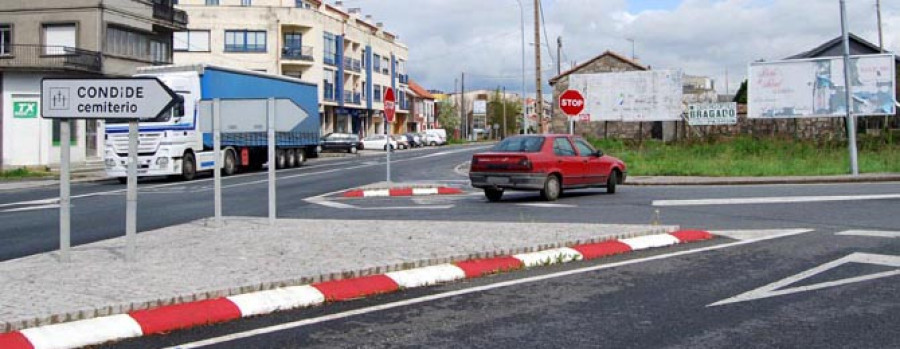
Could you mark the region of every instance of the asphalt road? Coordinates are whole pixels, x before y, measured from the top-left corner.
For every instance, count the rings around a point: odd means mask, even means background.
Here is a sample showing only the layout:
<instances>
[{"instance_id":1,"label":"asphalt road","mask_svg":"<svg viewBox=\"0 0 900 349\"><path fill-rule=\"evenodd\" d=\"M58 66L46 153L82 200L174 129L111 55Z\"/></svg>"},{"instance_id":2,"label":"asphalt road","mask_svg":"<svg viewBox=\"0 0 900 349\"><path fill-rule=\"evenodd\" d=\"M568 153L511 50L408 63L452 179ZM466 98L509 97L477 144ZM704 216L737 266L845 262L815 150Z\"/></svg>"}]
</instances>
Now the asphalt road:
<instances>
[{"instance_id":1,"label":"asphalt road","mask_svg":"<svg viewBox=\"0 0 900 349\"><path fill-rule=\"evenodd\" d=\"M410 220L410 228L429 220L512 221L534 222L663 223L710 230L747 230L807 228L810 232L768 240L743 242L725 237L710 242L642 252L613 258L535 269L300 310L117 343L114 347L133 348L164 347L211 339L222 348L345 347L526 347L710 347L900 347L900 304L897 297L900 285L900 237L847 236L834 234L850 230L900 231L900 198L877 196L900 194L900 183L865 184L642 187L624 186L613 196L601 189L573 191L554 204L540 201L534 193L509 193L501 203L489 203L477 192L455 197L347 200L328 195L336 191L383 180L385 168L379 157L312 162L305 168L279 172L279 217ZM56 210L7 211L37 205L7 204L56 196L53 189L0 193L0 254L5 258L56 249ZM187 183L141 183L140 231L212 215L210 180ZM105 183L78 185L75 194L93 194L73 201L75 242L84 242L123 234L124 193L96 194L123 187ZM465 178L452 170L470 157L471 149L443 148L398 154L394 170L398 181L438 180L463 186ZM265 216L265 173L226 179L225 214ZM701 205L691 201L660 202L664 200L696 200L727 199L724 203ZM420 302L418 297L455 291L463 293ZM755 204L741 201L748 198L763 198ZM495 288L502 281L519 282ZM309 201L314 196L330 205ZM738 301L713 306L727 299Z\"/></svg>"}]
</instances>

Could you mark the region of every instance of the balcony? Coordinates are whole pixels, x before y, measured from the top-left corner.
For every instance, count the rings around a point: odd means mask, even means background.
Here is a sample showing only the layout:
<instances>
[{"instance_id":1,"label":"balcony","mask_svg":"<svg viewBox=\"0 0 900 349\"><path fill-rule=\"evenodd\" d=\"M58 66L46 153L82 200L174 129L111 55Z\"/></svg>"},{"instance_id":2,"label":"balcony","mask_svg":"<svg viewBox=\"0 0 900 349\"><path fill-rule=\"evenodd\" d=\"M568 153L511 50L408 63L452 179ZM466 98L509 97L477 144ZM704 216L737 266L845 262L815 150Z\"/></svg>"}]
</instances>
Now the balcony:
<instances>
[{"instance_id":1,"label":"balcony","mask_svg":"<svg viewBox=\"0 0 900 349\"><path fill-rule=\"evenodd\" d=\"M29 70L52 70L75 71L94 73L102 73L102 66L100 53L71 47L34 45L8 45L0 48L0 68Z\"/></svg>"},{"instance_id":2,"label":"balcony","mask_svg":"<svg viewBox=\"0 0 900 349\"><path fill-rule=\"evenodd\" d=\"M171 2L161 1L154 1L153 6L153 18L167 22L182 29L186 28L188 21L188 17L185 11L174 8Z\"/></svg>"},{"instance_id":3,"label":"balcony","mask_svg":"<svg viewBox=\"0 0 900 349\"><path fill-rule=\"evenodd\" d=\"M301 61L314 62L313 47L309 46L301 46L299 47L284 47L282 50L282 58L288 60L297 60Z\"/></svg>"},{"instance_id":4,"label":"balcony","mask_svg":"<svg viewBox=\"0 0 900 349\"><path fill-rule=\"evenodd\" d=\"M352 72L361 73L362 70L361 61L359 60L345 57L343 61L344 70Z\"/></svg>"},{"instance_id":5,"label":"balcony","mask_svg":"<svg viewBox=\"0 0 900 349\"><path fill-rule=\"evenodd\" d=\"M361 103L361 94L362 93L345 90L344 93L343 98L345 104L355 104L360 105Z\"/></svg>"}]
</instances>

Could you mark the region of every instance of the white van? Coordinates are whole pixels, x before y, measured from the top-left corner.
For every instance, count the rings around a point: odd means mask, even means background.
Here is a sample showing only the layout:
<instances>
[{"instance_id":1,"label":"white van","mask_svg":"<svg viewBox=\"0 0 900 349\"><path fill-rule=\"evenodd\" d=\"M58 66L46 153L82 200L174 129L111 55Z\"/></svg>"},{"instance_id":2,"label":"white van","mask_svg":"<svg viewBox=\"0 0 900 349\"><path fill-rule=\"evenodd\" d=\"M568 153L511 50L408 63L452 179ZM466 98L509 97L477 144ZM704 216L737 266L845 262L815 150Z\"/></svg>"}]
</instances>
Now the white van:
<instances>
[{"instance_id":1,"label":"white van","mask_svg":"<svg viewBox=\"0 0 900 349\"><path fill-rule=\"evenodd\" d=\"M425 130L426 138L425 144L432 146L441 145L445 145L447 141L446 129L429 129Z\"/></svg>"}]
</instances>

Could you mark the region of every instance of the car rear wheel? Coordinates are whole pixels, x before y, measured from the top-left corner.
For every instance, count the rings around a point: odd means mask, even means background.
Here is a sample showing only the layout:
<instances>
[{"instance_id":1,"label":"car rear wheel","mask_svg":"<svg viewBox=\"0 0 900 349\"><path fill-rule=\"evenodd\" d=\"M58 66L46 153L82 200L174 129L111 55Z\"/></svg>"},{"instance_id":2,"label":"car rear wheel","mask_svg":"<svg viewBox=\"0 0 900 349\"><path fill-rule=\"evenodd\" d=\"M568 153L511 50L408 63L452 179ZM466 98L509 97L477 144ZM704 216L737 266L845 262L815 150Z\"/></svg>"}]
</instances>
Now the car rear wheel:
<instances>
[{"instance_id":1,"label":"car rear wheel","mask_svg":"<svg viewBox=\"0 0 900 349\"><path fill-rule=\"evenodd\" d=\"M554 201L558 199L561 192L561 187L560 182L558 177L554 175L549 175L545 181L544 188L540 192L543 199L547 201Z\"/></svg>"},{"instance_id":2,"label":"car rear wheel","mask_svg":"<svg viewBox=\"0 0 900 349\"><path fill-rule=\"evenodd\" d=\"M618 180L618 172L614 170L613 170L608 178L606 188L607 193L611 194L615 194L616 192L616 187Z\"/></svg>"},{"instance_id":3,"label":"car rear wheel","mask_svg":"<svg viewBox=\"0 0 900 349\"><path fill-rule=\"evenodd\" d=\"M489 189L484 189L484 193L489 202L496 202L500 201L503 195L503 190L501 189L493 189L487 188Z\"/></svg>"},{"instance_id":4,"label":"car rear wheel","mask_svg":"<svg viewBox=\"0 0 900 349\"><path fill-rule=\"evenodd\" d=\"M356 154L357 152L358 151L356 146L354 145L350 147L349 152L351 154Z\"/></svg>"}]
</instances>

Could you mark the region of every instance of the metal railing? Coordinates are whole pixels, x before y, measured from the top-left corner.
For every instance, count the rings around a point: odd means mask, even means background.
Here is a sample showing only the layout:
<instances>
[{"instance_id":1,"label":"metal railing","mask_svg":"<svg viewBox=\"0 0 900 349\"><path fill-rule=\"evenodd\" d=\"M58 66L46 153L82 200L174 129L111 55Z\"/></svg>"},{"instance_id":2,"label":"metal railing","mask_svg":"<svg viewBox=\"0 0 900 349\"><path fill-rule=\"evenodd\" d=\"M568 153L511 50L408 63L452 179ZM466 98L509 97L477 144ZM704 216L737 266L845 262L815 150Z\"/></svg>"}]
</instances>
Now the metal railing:
<instances>
[{"instance_id":1,"label":"metal railing","mask_svg":"<svg viewBox=\"0 0 900 349\"><path fill-rule=\"evenodd\" d=\"M343 99L344 103L355 104L361 104L361 93L348 90L344 91Z\"/></svg>"},{"instance_id":2,"label":"metal railing","mask_svg":"<svg viewBox=\"0 0 900 349\"><path fill-rule=\"evenodd\" d=\"M310 61L310 62L314 61L313 51L313 47L309 46L302 46L298 47L284 47L282 50L282 58L286 59L297 60Z\"/></svg>"},{"instance_id":3,"label":"metal railing","mask_svg":"<svg viewBox=\"0 0 900 349\"><path fill-rule=\"evenodd\" d=\"M345 57L343 60L343 64L345 71L351 71L359 73L362 71L361 65L361 61L359 60Z\"/></svg>"},{"instance_id":4,"label":"metal railing","mask_svg":"<svg viewBox=\"0 0 900 349\"><path fill-rule=\"evenodd\" d=\"M157 19L165 20L174 24L187 25L188 21L188 17L186 12L182 10L175 9L171 3L158 2L154 2L153 7L153 17Z\"/></svg>"},{"instance_id":5,"label":"metal railing","mask_svg":"<svg viewBox=\"0 0 900 349\"><path fill-rule=\"evenodd\" d=\"M335 99L335 95L334 86L335 85L326 83L325 85L324 83L324 99L328 101L334 101Z\"/></svg>"},{"instance_id":6,"label":"metal railing","mask_svg":"<svg viewBox=\"0 0 900 349\"><path fill-rule=\"evenodd\" d=\"M8 45L0 49L0 67L7 68L36 69L49 69L72 70L98 73L102 72L101 56L99 52L84 50L72 47L36 45Z\"/></svg>"}]
</instances>

